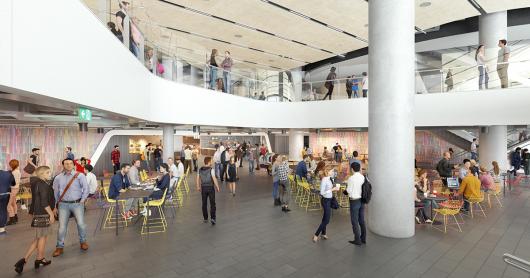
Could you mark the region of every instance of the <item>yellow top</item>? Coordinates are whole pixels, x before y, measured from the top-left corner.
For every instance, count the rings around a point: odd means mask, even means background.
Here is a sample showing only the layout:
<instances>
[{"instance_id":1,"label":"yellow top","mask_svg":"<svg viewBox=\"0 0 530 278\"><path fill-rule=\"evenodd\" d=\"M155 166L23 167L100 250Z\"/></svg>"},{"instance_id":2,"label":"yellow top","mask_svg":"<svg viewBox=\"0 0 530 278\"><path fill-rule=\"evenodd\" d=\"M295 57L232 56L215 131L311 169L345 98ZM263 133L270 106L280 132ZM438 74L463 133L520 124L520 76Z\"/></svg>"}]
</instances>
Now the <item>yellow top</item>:
<instances>
[{"instance_id":1,"label":"yellow top","mask_svg":"<svg viewBox=\"0 0 530 278\"><path fill-rule=\"evenodd\" d=\"M464 193L462 194L467 198L479 198L481 195L481 184L479 179L473 175L467 175L463 180L460 186L460 188L458 192L460 194Z\"/></svg>"}]
</instances>

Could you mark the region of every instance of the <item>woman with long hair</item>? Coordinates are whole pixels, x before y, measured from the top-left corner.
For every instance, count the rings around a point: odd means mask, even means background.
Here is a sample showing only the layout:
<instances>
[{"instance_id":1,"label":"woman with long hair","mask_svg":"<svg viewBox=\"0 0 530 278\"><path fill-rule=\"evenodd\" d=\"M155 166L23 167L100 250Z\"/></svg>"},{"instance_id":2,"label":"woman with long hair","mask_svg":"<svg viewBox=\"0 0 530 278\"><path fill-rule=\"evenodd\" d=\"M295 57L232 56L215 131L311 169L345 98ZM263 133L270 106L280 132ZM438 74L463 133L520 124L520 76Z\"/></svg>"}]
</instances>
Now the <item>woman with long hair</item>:
<instances>
[{"instance_id":1,"label":"woman with long hair","mask_svg":"<svg viewBox=\"0 0 530 278\"><path fill-rule=\"evenodd\" d=\"M11 187L10 199L9 200L7 209L9 217L9 221L8 221L7 225L12 225L17 223L18 221L17 209L18 209L16 201L16 197L19 191L19 187L20 183L21 175L19 167L19 161L15 159L14 159L9 162L9 167L10 165L11 172L15 180L15 185Z\"/></svg>"},{"instance_id":2,"label":"woman with long hair","mask_svg":"<svg viewBox=\"0 0 530 278\"><path fill-rule=\"evenodd\" d=\"M486 89L488 89L488 83L489 79L485 56L485 46L483 45L479 45L476 51L475 55L475 59L477 63L479 74L479 90L483 90L483 82L484 84Z\"/></svg>"},{"instance_id":3,"label":"woman with long hair","mask_svg":"<svg viewBox=\"0 0 530 278\"><path fill-rule=\"evenodd\" d=\"M492 165L493 167L491 171L493 177L495 181L500 181L500 168L497 161L492 161Z\"/></svg>"},{"instance_id":4,"label":"woman with long hair","mask_svg":"<svg viewBox=\"0 0 530 278\"><path fill-rule=\"evenodd\" d=\"M226 172L227 170L227 177L228 187L233 197L235 197L236 184L237 176L237 171L236 158L234 155L230 157L229 163Z\"/></svg>"},{"instance_id":5,"label":"woman with long hair","mask_svg":"<svg viewBox=\"0 0 530 278\"><path fill-rule=\"evenodd\" d=\"M321 198L321 203L323 210L323 217L321 223L317 229L312 240L315 244L319 239L319 237L325 240L328 239L326 228L329 223L331 215L331 203L333 196L333 192L340 190L340 185L334 186L330 176L334 169L332 169L326 173L326 170L321 170L318 174L321 178L320 192Z\"/></svg>"},{"instance_id":6,"label":"woman with long hair","mask_svg":"<svg viewBox=\"0 0 530 278\"><path fill-rule=\"evenodd\" d=\"M44 255L47 237L52 230L49 226L55 222L53 211L55 204L55 200L52 186L48 183L51 179L51 169L47 166L40 166L35 171L35 176L30 178L30 182L32 194L32 201L29 212L33 217L32 226L35 230L35 237L28 249L24 257L19 260L15 265L15 271L18 273L22 273L24 266L36 250L37 252L36 259L34 263L34 267L37 268L51 264L51 261L44 258Z\"/></svg>"},{"instance_id":7,"label":"woman with long hair","mask_svg":"<svg viewBox=\"0 0 530 278\"><path fill-rule=\"evenodd\" d=\"M212 49L212 50L209 61L210 73L210 88L211 90L215 90L216 89L217 73L218 68L217 57L218 52L217 49Z\"/></svg>"}]
</instances>

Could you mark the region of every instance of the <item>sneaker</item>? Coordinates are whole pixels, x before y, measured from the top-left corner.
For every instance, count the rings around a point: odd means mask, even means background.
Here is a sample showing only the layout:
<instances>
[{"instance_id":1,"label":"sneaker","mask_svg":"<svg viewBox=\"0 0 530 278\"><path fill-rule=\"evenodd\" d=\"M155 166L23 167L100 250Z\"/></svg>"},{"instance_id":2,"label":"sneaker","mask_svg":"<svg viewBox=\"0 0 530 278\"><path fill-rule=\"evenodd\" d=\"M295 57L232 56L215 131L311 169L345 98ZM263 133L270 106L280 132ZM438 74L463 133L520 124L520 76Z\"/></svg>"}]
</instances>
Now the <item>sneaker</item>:
<instances>
[{"instance_id":1,"label":"sneaker","mask_svg":"<svg viewBox=\"0 0 530 278\"><path fill-rule=\"evenodd\" d=\"M207 223L208 221L208 219L204 219L203 222L203 223Z\"/></svg>"},{"instance_id":2,"label":"sneaker","mask_svg":"<svg viewBox=\"0 0 530 278\"><path fill-rule=\"evenodd\" d=\"M357 241L347 241L351 244L360 246L362 243L363 242Z\"/></svg>"},{"instance_id":3,"label":"sneaker","mask_svg":"<svg viewBox=\"0 0 530 278\"><path fill-rule=\"evenodd\" d=\"M0 236L2 236L7 235L7 231L5 230L0 232Z\"/></svg>"},{"instance_id":4,"label":"sneaker","mask_svg":"<svg viewBox=\"0 0 530 278\"><path fill-rule=\"evenodd\" d=\"M24 204L22 204L21 207L22 210L27 210L27 206Z\"/></svg>"},{"instance_id":5,"label":"sneaker","mask_svg":"<svg viewBox=\"0 0 530 278\"><path fill-rule=\"evenodd\" d=\"M425 220L425 223L430 224L434 222L430 219L426 219L428 220Z\"/></svg>"},{"instance_id":6,"label":"sneaker","mask_svg":"<svg viewBox=\"0 0 530 278\"><path fill-rule=\"evenodd\" d=\"M417 217L415 217L416 221L417 224L421 224L421 222L419 218L420 217L415 216Z\"/></svg>"},{"instance_id":7,"label":"sneaker","mask_svg":"<svg viewBox=\"0 0 530 278\"><path fill-rule=\"evenodd\" d=\"M211 219L211 225L216 225L216 219Z\"/></svg>"}]
</instances>

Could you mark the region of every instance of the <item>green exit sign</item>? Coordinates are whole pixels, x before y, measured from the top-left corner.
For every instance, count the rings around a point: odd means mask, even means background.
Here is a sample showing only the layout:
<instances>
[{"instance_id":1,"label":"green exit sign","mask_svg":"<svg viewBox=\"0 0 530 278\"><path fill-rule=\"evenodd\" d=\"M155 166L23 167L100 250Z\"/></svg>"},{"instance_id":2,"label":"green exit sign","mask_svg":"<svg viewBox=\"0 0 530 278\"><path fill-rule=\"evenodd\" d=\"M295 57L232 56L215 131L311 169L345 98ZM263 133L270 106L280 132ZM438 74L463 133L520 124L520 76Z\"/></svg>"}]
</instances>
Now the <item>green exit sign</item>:
<instances>
[{"instance_id":1,"label":"green exit sign","mask_svg":"<svg viewBox=\"0 0 530 278\"><path fill-rule=\"evenodd\" d=\"M81 121L91 121L92 117L92 113L91 110L84 108L78 108L78 116Z\"/></svg>"}]
</instances>

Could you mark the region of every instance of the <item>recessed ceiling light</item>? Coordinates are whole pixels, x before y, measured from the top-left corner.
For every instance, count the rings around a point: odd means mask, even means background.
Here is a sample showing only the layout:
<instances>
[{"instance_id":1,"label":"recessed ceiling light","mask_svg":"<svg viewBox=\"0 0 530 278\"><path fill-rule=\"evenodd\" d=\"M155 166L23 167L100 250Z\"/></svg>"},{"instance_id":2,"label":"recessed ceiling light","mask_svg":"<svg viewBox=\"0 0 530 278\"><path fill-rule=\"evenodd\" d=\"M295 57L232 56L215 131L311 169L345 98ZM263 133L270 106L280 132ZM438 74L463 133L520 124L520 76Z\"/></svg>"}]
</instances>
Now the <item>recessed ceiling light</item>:
<instances>
[{"instance_id":1,"label":"recessed ceiling light","mask_svg":"<svg viewBox=\"0 0 530 278\"><path fill-rule=\"evenodd\" d=\"M426 1L426 2L419 3L421 4L418 6L423 7L427 7L431 5L431 2Z\"/></svg>"},{"instance_id":2,"label":"recessed ceiling light","mask_svg":"<svg viewBox=\"0 0 530 278\"><path fill-rule=\"evenodd\" d=\"M238 34L234 35L236 38L242 38L242 36L243 35Z\"/></svg>"}]
</instances>

